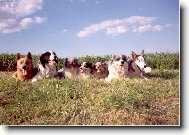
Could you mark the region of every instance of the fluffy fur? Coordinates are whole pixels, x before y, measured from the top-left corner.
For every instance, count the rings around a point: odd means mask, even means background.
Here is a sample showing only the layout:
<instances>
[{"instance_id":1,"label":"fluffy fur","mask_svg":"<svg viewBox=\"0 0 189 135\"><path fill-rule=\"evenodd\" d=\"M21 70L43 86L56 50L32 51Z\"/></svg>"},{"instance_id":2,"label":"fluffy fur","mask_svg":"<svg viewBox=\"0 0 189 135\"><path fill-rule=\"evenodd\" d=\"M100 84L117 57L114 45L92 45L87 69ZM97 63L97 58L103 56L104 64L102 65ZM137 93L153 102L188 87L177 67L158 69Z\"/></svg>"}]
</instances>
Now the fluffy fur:
<instances>
[{"instance_id":1,"label":"fluffy fur","mask_svg":"<svg viewBox=\"0 0 189 135\"><path fill-rule=\"evenodd\" d=\"M105 79L108 75L108 64L106 63L98 62L94 64L93 65L92 71L93 69L92 73L93 71L93 76L96 78L101 79Z\"/></svg>"},{"instance_id":2,"label":"fluffy fur","mask_svg":"<svg viewBox=\"0 0 189 135\"><path fill-rule=\"evenodd\" d=\"M34 70L34 72L35 76L33 77L32 82L34 82L40 79L44 78L48 78L53 77L57 75L57 70L58 58L55 52L51 51L48 51L46 52L40 56L40 59L37 66Z\"/></svg>"},{"instance_id":3,"label":"fluffy fur","mask_svg":"<svg viewBox=\"0 0 189 135\"><path fill-rule=\"evenodd\" d=\"M61 73L63 73L65 77L69 78L76 77L77 77L79 73L79 69L80 65L78 61L78 59L74 58L66 58L64 64L64 68L59 70L58 72Z\"/></svg>"},{"instance_id":4,"label":"fluffy fur","mask_svg":"<svg viewBox=\"0 0 189 135\"><path fill-rule=\"evenodd\" d=\"M108 76L106 79L106 81L111 81L113 79L117 79L121 78L126 77L128 69L127 58L125 55L113 55L111 61L111 62L108 66L109 75Z\"/></svg>"},{"instance_id":5,"label":"fluffy fur","mask_svg":"<svg viewBox=\"0 0 189 135\"><path fill-rule=\"evenodd\" d=\"M19 52L17 55L17 59L16 57L17 63L17 71L13 74L13 78L15 78L17 80L28 80L32 79L33 73L33 68L32 57L30 52L28 52L27 56L24 58L23 59Z\"/></svg>"},{"instance_id":6,"label":"fluffy fur","mask_svg":"<svg viewBox=\"0 0 189 135\"><path fill-rule=\"evenodd\" d=\"M151 72L151 68L148 66L146 64L144 57L144 51L143 49L141 54L137 54L134 52L133 51L128 62L129 67L128 72L128 76L139 76L144 77L145 74Z\"/></svg>"},{"instance_id":7,"label":"fluffy fur","mask_svg":"<svg viewBox=\"0 0 189 135\"><path fill-rule=\"evenodd\" d=\"M79 76L79 78L86 79L88 79L92 77L92 63L88 62L83 62L80 67Z\"/></svg>"}]
</instances>

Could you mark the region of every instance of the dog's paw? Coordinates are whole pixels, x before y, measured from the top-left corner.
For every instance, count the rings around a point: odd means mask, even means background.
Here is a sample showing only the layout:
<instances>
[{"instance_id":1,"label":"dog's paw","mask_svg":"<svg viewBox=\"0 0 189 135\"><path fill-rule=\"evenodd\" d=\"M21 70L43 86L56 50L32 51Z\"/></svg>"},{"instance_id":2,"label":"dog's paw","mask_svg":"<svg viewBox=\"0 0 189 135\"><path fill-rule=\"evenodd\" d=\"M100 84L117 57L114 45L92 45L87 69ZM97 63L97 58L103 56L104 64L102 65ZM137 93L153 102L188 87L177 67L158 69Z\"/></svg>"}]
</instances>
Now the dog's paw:
<instances>
[{"instance_id":1,"label":"dog's paw","mask_svg":"<svg viewBox=\"0 0 189 135\"><path fill-rule=\"evenodd\" d=\"M37 81L37 79L36 78L32 79L31 83L32 82L33 83Z\"/></svg>"}]
</instances>

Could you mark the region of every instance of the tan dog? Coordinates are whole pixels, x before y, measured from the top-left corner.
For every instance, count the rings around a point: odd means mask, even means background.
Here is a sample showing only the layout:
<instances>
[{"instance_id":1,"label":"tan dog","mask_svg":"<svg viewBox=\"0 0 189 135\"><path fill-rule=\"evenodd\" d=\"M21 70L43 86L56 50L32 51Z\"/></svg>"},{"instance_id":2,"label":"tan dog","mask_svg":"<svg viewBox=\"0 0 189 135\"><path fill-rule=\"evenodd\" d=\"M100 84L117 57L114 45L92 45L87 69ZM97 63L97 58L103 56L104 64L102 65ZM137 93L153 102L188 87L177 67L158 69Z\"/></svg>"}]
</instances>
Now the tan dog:
<instances>
[{"instance_id":1,"label":"tan dog","mask_svg":"<svg viewBox=\"0 0 189 135\"><path fill-rule=\"evenodd\" d=\"M32 53L28 52L27 56L24 58L21 57L20 53L17 54L17 59L16 57L17 63L17 71L13 74L13 78L15 78L17 80L28 80L32 79L33 74L32 69L33 71L33 66L31 54Z\"/></svg>"}]
</instances>

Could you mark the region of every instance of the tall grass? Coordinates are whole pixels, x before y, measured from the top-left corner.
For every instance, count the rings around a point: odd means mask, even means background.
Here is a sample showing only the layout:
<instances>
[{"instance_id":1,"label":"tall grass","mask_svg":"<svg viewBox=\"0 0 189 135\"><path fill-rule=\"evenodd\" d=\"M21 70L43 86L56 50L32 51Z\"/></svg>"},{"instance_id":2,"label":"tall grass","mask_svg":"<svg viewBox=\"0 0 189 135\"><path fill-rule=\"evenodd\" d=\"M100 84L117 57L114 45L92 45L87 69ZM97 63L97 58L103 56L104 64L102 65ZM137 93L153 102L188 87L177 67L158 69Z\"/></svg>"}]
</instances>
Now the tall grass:
<instances>
[{"instance_id":1,"label":"tall grass","mask_svg":"<svg viewBox=\"0 0 189 135\"><path fill-rule=\"evenodd\" d=\"M179 69L179 53L154 53L152 54L146 54L145 57L147 64L153 69ZM15 71L16 67L16 54L0 54L0 71ZM106 55L102 56L86 56L80 57L78 58L80 62L86 61L91 62L96 62L100 61L103 62L108 61L112 58L111 57L110 55ZM59 58L58 69L62 68L64 65L63 66L64 60L66 58ZM34 65L34 67L39 59L39 56L34 55L32 56Z\"/></svg>"},{"instance_id":2,"label":"tall grass","mask_svg":"<svg viewBox=\"0 0 189 135\"><path fill-rule=\"evenodd\" d=\"M107 83L95 79L83 80L77 78L60 80L52 79L47 79L41 80L33 84L29 82L16 81L11 77L12 73L10 72L0 72L0 124L3 125L179 125L179 80L178 82L179 74L178 70L170 71L162 71L163 76L158 70L153 70L151 76L148 76L149 80L145 80L140 78L133 78L129 79L127 78L120 80L115 80L111 83Z\"/></svg>"}]
</instances>

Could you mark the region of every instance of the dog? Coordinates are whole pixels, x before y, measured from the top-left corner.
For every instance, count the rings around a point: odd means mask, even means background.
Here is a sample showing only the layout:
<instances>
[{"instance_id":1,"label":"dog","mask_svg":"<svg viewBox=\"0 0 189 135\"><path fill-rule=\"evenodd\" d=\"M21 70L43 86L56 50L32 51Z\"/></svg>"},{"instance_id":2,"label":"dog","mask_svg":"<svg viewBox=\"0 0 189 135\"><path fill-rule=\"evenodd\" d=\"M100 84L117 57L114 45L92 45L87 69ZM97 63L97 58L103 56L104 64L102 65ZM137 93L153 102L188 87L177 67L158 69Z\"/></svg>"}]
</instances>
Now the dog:
<instances>
[{"instance_id":1,"label":"dog","mask_svg":"<svg viewBox=\"0 0 189 135\"><path fill-rule=\"evenodd\" d=\"M32 82L34 82L40 79L45 78L55 77L57 74L58 67L57 69L58 62L58 58L55 52L51 51L48 51L44 53L40 56L40 59L38 63L36 68L34 68L34 76L32 80Z\"/></svg>"},{"instance_id":2,"label":"dog","mask_svg":"<svg viewBox=\"0 0 189 135\"><path fill-rule=\"evenodd\" d=\"M93 64L89 62L83 62L80 67L79 70L80 68L79 72L79 76L78 77L82 79L88 79L92 77L92 71L93 73L92 66Z\"/></svg>"},{"instance_id":3,"label":"dog","mask_svg":"<svg viewBox=\"0 0 189 135\"><path fill-rule=\"evenodd\" d=\"M28 52L27 56L24 58L22 58L22 57L19 52L16 57L17 65L17 69L15 73L13 74L13 78L15 78L17 80L23 80L21 81L27 80L31 80L33 76L33 68L32 57L30 52Z\"/></svg>"},{"instance_id":4,"label":"dog","mask_svg":"<svg viewBox=\"0 0 189 135\"><path fill-rule=\"evenodd\" d=\"M77 58L66 58L64 64L64 68L63 68L58 71L58 73L63 73L64 75L64 77L68 78L77 77L79 73L79 68L81 64L79 63Z\"/></svg>"},{"instance_id":5,"label":"dog","mask_svg":"<svg viewBox=\"0 0 189 135\"><path fill-rule=\"evenodd\" d=\"M108 77L105 78L106 81L109 82L113 79L117 79L126 77L128 69L127 59L126 55L112 55L112 58L110 64L108 66L108 70L109 72Z\"/></svg>"},{"instance_id":6,"label":"dog","mask_svg":"<svg viewBox=\"0 0 189 135\"><path fill-rule=\"evenodd\" d=\"M143 76L147 73L149 73L153 70L148 66L147 65L144 58L144 51L143 49L141 54L136 54L133 50L128 61L128 75L129 77L136 76L144 77L146 80L148 78L146 78Z\"/></svg>"},{"instance_id":7,"label":"dog","mask_svg":"<svg viewBox=\"0 0 189 135\"><path fill-rule=\"evenodd\" d=\"M106 79L104 78L108 77L108 65L105 61L104 63L100 62L95 62L97 63L93 64L92 69L92 73L94 78L102 79Z\"/></svg>"}]
</instances>

